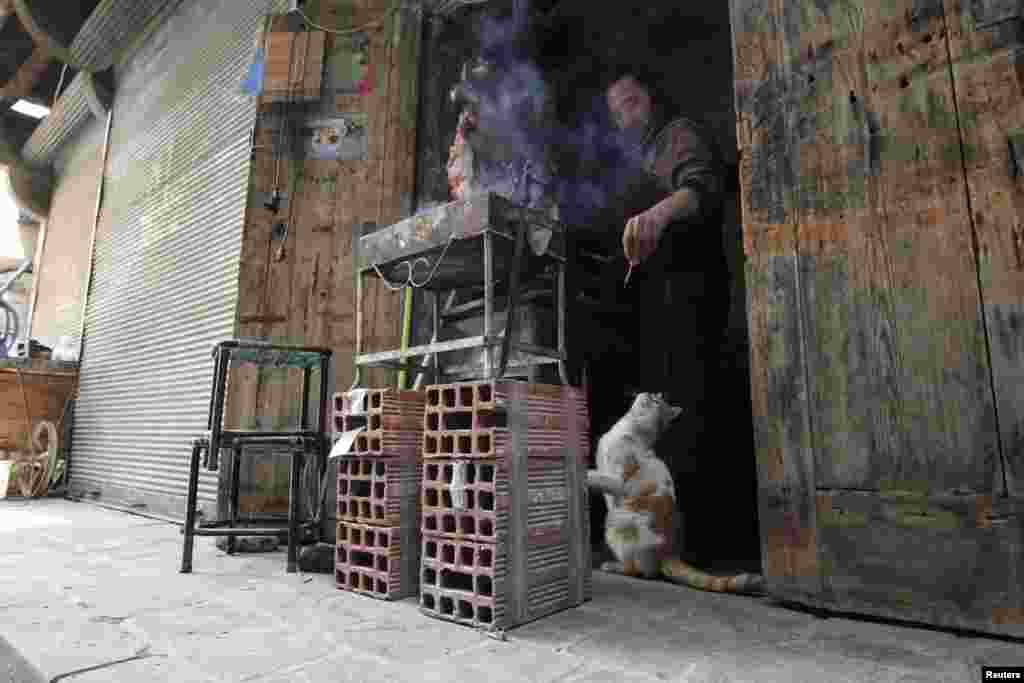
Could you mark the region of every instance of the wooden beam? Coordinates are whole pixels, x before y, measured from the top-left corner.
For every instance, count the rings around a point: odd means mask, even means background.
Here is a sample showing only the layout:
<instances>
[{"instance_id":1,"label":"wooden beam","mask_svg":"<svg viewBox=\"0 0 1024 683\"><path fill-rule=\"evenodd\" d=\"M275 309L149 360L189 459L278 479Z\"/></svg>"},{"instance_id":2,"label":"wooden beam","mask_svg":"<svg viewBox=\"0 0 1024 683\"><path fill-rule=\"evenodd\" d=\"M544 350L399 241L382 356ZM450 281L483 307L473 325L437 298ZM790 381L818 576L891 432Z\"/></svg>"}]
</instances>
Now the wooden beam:
<instances>
[{"instance_id":1,"label":"wooden beam","mask_svg":"<svg viewBox=\"0 0 1024 683\"><path fill-rule=\"evenodd\" d=\"M21 98L28 97L43 77L52 60L50 53L45 48L37 46L30 57L21 66L11 79L0 88L0 98Z\"/></svg>"},{"instance_id":2,"label":"wooden beam","mask_svg":"<svg viewBox=\"0 0 1024 683\"><path fill-rule=\"evenodd\" d=\"M19 19L25 31L30 34L37 47L44 50L50 57L59 59L67 64L72 61L68 48L62 42L46 31L33 14L27 0L10 0Z\"/></svg>"}]
</instances>

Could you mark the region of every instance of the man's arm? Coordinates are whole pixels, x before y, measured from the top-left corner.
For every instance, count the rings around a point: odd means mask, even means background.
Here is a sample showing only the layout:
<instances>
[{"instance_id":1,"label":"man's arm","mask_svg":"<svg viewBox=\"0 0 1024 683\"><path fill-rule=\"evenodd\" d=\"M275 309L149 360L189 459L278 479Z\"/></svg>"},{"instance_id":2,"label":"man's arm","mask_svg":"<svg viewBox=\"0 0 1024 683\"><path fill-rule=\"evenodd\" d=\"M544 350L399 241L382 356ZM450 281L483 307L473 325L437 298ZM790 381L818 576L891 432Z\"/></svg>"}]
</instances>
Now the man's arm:
<instances>
[{"instance_id":1,"label":"man's arm","mask_svg":"<svg viewBox=\"0 0 1024 683\"><path fill-rule=\"evenodd\" d=\"M672 194L649 209L656 222L667 225L678 220L688 220L698 216L701 208L700 195L692 186L683 186Z\"/></svg>"},{"instance_id":2,"label":"man's arm","mask_svg":"<svg viewBox=\"0 0 1024 683\"><path fill-rule=\"evenodd\" d=\"M681 120L671 125L658 142L653 172L674 192L663 200L629 220L623 235L623 246L626 257L634 264L653 255L668 224L696 222L715 202L722 191L723 183L720 166L717 162L711 148L687 122Z\"/></svg>"},{"instance_id":3,"label":"man's arm","mask_svg":"<svg viewBox=\"0 0 1024 683\"><path fill-rule=\"evenodd\" d=\"M623 246L626 257L630 262L635 264L648 258L654 253L662 235L667 226L676 221L688 220L698 217L701 208L700 195L693 187L684 186L646 211L630 219L623 234Z\"/></svg>"}]
</instances>

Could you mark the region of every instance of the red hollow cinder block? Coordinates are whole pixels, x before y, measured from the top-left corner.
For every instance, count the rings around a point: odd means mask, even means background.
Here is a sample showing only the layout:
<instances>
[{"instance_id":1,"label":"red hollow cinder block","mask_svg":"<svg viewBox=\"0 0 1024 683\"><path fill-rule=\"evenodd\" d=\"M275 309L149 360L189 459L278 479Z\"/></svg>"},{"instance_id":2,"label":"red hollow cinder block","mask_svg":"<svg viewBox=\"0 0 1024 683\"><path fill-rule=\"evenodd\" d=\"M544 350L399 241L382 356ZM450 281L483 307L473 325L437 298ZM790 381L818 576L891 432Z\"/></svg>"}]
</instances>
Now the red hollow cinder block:
<instances>
[{"instance_id":1,"label":"red hollow cinder block","mask_svg":"<svg viewBox=\"0 0 1024 683\"><path fill-rule=\"evenodd\" d=\"M589 413L584 393L572 387L502 381L436 385L428 387L422 435L422 454L424 458L492 458L510 455L516 443L528 457L543 457L567 450L583 462L588 462L590 452Z\"/></svg>"},{"instance_id":2,"label":"red hollow cinder block","mask_svg":"<svg viewBox=\"0 0 1024 683\"><path fill-rule=\"evenodd\" d=\"M337 516L338 520L384 526L419 525L419 501L422 473L422 463L414 455L406 458L383 458L348 456L339 459L337 467Z\"/></svg>"},{"instance_id":3,"label":"red hollow cinder block","mask_svg":"<svg viewBox=\"0 0 1024 683\"><path fill-rule=\"evenodd\" d=\"M397 527L378 527L339 521L337 529L335 573L336 586L340 589L347 590L386 600L395 600L415 595L418 589L419 541L417 529L413 526Z\"/></svg>"}]
</instances>

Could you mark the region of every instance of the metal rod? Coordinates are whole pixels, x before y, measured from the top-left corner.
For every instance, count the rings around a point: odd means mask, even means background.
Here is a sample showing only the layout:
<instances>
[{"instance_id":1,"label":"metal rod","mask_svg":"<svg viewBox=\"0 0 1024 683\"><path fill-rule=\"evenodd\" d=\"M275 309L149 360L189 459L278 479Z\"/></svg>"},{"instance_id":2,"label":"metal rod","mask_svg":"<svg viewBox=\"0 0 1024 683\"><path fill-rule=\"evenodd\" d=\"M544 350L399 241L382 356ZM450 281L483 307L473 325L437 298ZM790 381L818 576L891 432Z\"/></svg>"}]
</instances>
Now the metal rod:
<instances>
[{"instance_id":1,"label":"metal rod","mask_svg":"<svg viewBox=\"0 0 1024 683\"><path fill-rule=\"evenodd\" d=\"M566 264L562 263L558 267L556 311L557 315L557 321L558 349L560 356L558 364L559 375L564 385L570 385L570 382L566 365L567 353L567 312L566 275Z\"/></svg>"},{"instance_id":2,"label":"metal rod","mask_svg":"<svg viewBox=\"0 0 1024 683\"><path fill-rule=\"evenodd\" d=\"M420 357L436 353L442 353L459 350L477 348L490 344L500 344L501 338L487 337L480 335L424 345L410 348L404 352L400 351L391 351L357 356L356 361L358 365L369 365L384 362L398 362L404 365L401 361L403 357Z\"/></svg>"},{"instance_id":3,"label":"metal rod","mask_svg":"<svg viewBox=\"0 0 1024 683\"><path fill-rule=\"evenodd\" d=\"M15 281L33 265L33 261L31 258L25 260L17 269L14 274L0 289L0 296L6 293L13 285Z\"/></svg>"},{"instance_id":4,"label":"metal rod","mask_svg":"<svg viewBox=\"0 0 1024 683\"><path fill-rule=\"evenodd\" d=\"M406 288L403 298L403 315L402 332L400 348L404 351L408 349L410 341L412 321L413 293L411 288ZM397 385L397 389L402 390L406 389L407 373L404 369L398 372Z\"/></svg>"},{"instance_id":5,"label":"metal rod","mask_svg":"<svg viewBox=\"0 0 1024 683\"><path fill-rule=\"evenodd\" d=\"M494 273L492 231L485 231L483 236L484 244L484 305L483 336L485 340L490 338L492 333L492 326L494 287L493 277ZM484 365L484 376L488 378L492 377L492 353L490 348L485 348L483 361Z\"/></svg>"},{"instance_id":6,"label":"metal rod","mask_svg":"<svg viewBox=\"0 0 1024 683\"><path fill-rule=\"evenodd\" d=\"M323 355L330 355L334 352L330 348L321 347L284 345L257 339L248 339L243 341L239 340L229 340L219 343L218 347L243 350L250 349L265 349L278 352L299 352Z\"/></svg>"},{"instance_id":7,"label":"metal rod","mask_svg":"<svg viewBox=\"0 0 1024 683\"><path fill-rule=\"evenodd\" d=\"M483 307L483 298L464 303L446 310L442 314L446 320L458 319L465 317L469 317ZM525 303L548 298L553 296L553 292L549 290L532 290L521 294L519 298L519 303Z\"/></svg>"},{"instance_id":8,"label":"metal rod","mask_svg":"<svg viewBox=\"0 0 1024 683\"><path fill-rule=\"evenodd\" d=\"M221 438L226 379L229 360L229 350L222 348L218 350L218 358L216 365L214 383L212 388L214 400L212 414L211 412L209 451L209 460L212 469L217 467Z\"/></svg>"},{"instance_id":9,"label":"metal rod","mask_svg":"<svg viewBox=\"0 0 1024 683\"><path fill-rule=\"evenodd\" d=\"M248 442L256 444L293 445L298 445L304 440L315 440L321 432L315 431L293 432L260 432L256 431L246 432L234 430L222 430L220 436L222 443L238 441L243 443Z\"/></svg>"},{"instance_id":10,"label":"metal rod","mask_svg":"<svg viewBox=\"0 0 1024 683\"><path fill-rule=\"evenodd\" d=\"M242 443L236 441L232 446L231 451L230 470L229 517L231 529L237 527L238 521L238 515L240 480L240 471L242 456ZM234 554L235 547L234 538L229 536L226 547L226 551L228 555Z\"/></svg>"},{"instance_id":11,"label":"metal rod","mask_svg":"<svg viewBox=\"0 0 1024 683\"><path fill-rule=\"evenodd\" d=\"M195 441L193 447L190 462L190 471L187 498L187 505L185 519L183 552L180 573L191 573L192 569L193 541L196 534L195 523L200 457L200 453L203 447L200 441Z\"/></svg>"},{"instance_id":12,"label":"metal rod","mask_svg":"<svg viewBox=\"0 0 1024 683\"><path fill-rule=\"evenodd\" d=\"M496 377L501 378L504 374L507 367L511 343L517 332L517 314L519 294L520 276L524 254L527 227L525 223L520 223L516 239L512 270L510 275L509 290L507 298L505 327L502 339L500 359Z\"/></svg>"},{"instance_id":13,"label":"metal rod","mask_svg":"<svg viewBox=\"0 0 1024 683\"><path fill-rule=\"evenodd\" d=\"M327 422L328 418L328 402L332 400L329 394L330 380L330 364L331 356L324 356L321 360L321 375L319 399L319 407L317 427L319 434L316 451L318 479L320 483L318 494L315 503L314 520L316 524L318 542L322 537L320 522L324 518L327 484L327 455L329 451Z\"/></svg>"},{"instance_id":14,"label":"metal rod","mask_svg":"<svg viewBox=\"0 0 1024 683\"><path fill-rule=\"evenodd\" d=\"M527 343L522 343L513 341L510 347L514 350L552 362L565 359L566 357L564 353L558 350Z\"/></svg>"},{"instance_id":15,"label":"metal rod","mask_svg":"<svg viewBox=\"0 0 1024 683\"><path fill-rule=\"evenodd\" d=\"M440 304L440 292L435 292L433 296L432 315L433 313L433 334L431 342L436 343L440 336L441 315ZM435 353L430 356L433 367L433 380L435 384L439 384L441 380L440 371L440 358L439 354ZM449 295L448 304L450 305L454 298L455 290L452 290ZM423 374L421 373L417 379L417 389L422 380ZM425 363L428 358L424 358Z\"/></svg>"},{"instance_id":16,"label":"metal rod","mask_svg":"<svg viewBox=\"0 0 1024 683\"><path fill-rule=\"evenodd\" d=\"M300 481L303 468L304 456L302 449L296 448L292 453L292 460L290 470L290 484L289 507L287 566L287 573L295 573L297 569L297 554L299 527L299 513Z\"/></svg>"},{"instance_id":17,"label":"metal rod","mask_svg":"<svg viewBox=\"0 0 1024 683\"><path fill-rule=\"evenodd\" d=\"M300 420L300 429L305 431L311 427L308 423L309 417L309 404L311 377L311 369L307 367L302 370L303 375L301 391Z\"/></svg>"},{"instance_id":18,"label":"metal rod","mask_svg":"<svg viewBox=\"0 0 1024 683\"><path fill-rule=\"evenodd\" d=\"M277 536L287 529L247 528L219 528L215 529L197 528L194 532L194 536L202 536L213 537L224 536L228 537L247 536Z\"/></svg>"},{"instance_id":19,"label":"metal rod","mask_svg":"<svg viewBox=\"0 0 1024 683\"><path fill-rule=\"evenodd\" d=\"M357 265L355 269L356 287L355 297L356 301L355 340L355 352L354 356L357 360L362 350L363 299L363 272L358 266L360 259L360 241L367 228L368 224L364 223L362 228L355 228L353 232L353 262ZM361 380L361 369L360 365L356 359L353 381L349 391L357 388ZM371 223L368 225L376 225Z\"/></svg>"}]
</instances>

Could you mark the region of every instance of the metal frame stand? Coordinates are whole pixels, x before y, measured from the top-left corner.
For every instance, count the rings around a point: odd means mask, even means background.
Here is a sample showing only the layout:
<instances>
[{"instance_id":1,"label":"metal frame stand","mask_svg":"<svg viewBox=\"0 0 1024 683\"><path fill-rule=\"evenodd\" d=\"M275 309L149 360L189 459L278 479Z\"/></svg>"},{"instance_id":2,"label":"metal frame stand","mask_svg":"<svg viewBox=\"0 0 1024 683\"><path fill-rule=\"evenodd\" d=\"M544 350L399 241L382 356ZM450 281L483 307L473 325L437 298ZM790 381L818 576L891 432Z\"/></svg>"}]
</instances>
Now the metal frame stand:
<instances>
[{"instance_id":1,"label":"metal frame stand","mask_svg":"<svg viewBox=\"0 0 1024 683\"><path fill-rule=\"evenodd\" d=\"M241 536L276 536L287 530L288 536L287 572L296 573L300 528L314 528L317 522L300 522L301 479L307 455L316 457L318 481L323 479L326 468L327 447L325 430L327 425L329 367L332 351L320 348L279 346L257 341L230 340L217 344L214 349L214 382L212 387L207 432L203 435L193 439L188 488L181 573L191 573L194 536L228 536L228 553L233 555L235 538ZM236 361L263 366L269 365L303 368L302 401L299 430L272 432L226 430L222 428L228 368L233 356ZM245 445L275 445L287 449L291 457L290 474L289 516L287 527L238 528L239 482L240 467ZM218 508L222 520L196 524L196 508L201 454L206 453L202 463L208 471L218 471L218 455L224 447L230 450L227 500L218 500ZM321 374L317 429L311 429L308 407L311 373L314 362L319 364Z\"/></svg>"},{"instance_id":2,"label":"metal frame stand","mask_svg":"<svg viewBox=\"0 0 1024 683\"><path fill-rule=\"evenodd\" d=\"M362 335L357 332L356 375L352 388L357 387L360 382L362 367L377 367L422 372L421 365L408 363L408 359L420 357L430 358L434 383L442 382L439 354L467 349L484 348L484 379L499 379L505 376L511 351L515 350L532 359L531 365L558 364L560 380L565 384L570 384L567 368L566 333L567 306L566 287L566 258L556 254L546 254L556 272L552 293L557 317L557 350L516 341L517 315L521 294L521 273L524 265L528 225L524 222L519 222L514 236L490 227L475 235L482 244L483 258L483 285L484 293L482 302L483 312L483 334L439 343L442 314L441 295L453 291L442 286L433 287L433 313L434 341L429 344L402 350L365 354L360 350ZM509 276L508 302L505 328L501 334L494 334L495 284L494 239L515 240L514 254ZM362 296L361 277L377 271L374 266L359 269L357 292L357 320L361 324ZM500 346L500 355L495 365L491 350Z\"/></svg>"}]
</instances>

